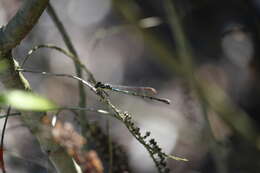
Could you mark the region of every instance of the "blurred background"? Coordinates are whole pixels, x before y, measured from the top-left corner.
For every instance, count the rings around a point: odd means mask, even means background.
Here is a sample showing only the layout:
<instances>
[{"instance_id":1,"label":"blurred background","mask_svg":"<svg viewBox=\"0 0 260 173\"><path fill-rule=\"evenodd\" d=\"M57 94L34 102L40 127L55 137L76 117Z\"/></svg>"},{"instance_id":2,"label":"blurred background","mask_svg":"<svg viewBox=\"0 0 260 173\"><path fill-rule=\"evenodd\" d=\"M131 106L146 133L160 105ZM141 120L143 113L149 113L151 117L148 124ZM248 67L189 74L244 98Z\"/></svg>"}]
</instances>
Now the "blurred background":
<instances>
[{"instance_id":1,"label":"blurred background","mask_svg":"<svg viewBox=\"0 0 260 173\"><path fill-rule=\"evenodd\" d=\"M135 97L122 95L117 93L111 93L112 101L123 110L131 113L138 126L143 130L151 131L153 136L166 153L186 158L190 162L167 161L173 173L258 173L260 169L260 138L255 145L247 140L228 123L220 118L217 112L209 108L205 117L201 104L196 95L189 86L187 78L179 73L178 66L173 66L164 56L179 62L182 53L178 48L178 33L176 28L171 28L171 17L167 11L167 4L160 0L131 0L127 1L107 0L50 0L57 12L69 34L82 62L86 65L95 76L97 80L106 83L134 86L147 86L155 88L158 92L158 96L172 100L170 105ZM260 117L259 80L259 26L260 0L199 0L172 0L174 5L191 55L194 67L193 74L202 81L206 81L219 87L238 111L246 114L246 120L250 120L252 126L259 130ZM12 173L33 172L45 172L46 157L34 143L30 134L17 117L12 117L9 122L5 141L8 152L6 166ZM156 172L155 166L145 149L136 141L119 121L97 113L85 112L91 123L98 123L106 132L106 123L109 119L112 138L124 146L129 157L129 163L133 173L151 173ZM54 101L59 105L74 106L78 104L78 89L76 80L63 78L45 77L35 74L25 74L34 91L38 92ZM41 44L54 44L65 48L61 36L48 15L44 13L33 30L14 52L14 56L20 63L32 47ZM47 49L40 49L27 62L24 68L28 69L58 73L75 74L74 66L71 60L58 52ZM0 0L0 25L5 25L21 5L22 0ZM97 109L106 109L87 88L87 106ZM73 115L69 112L62 112L62 120L70 122L77 128ZM209 90L213 96L218 96L218 90ZM237 127L244 127L243 121Z\"/></svg>"}]
</instances>

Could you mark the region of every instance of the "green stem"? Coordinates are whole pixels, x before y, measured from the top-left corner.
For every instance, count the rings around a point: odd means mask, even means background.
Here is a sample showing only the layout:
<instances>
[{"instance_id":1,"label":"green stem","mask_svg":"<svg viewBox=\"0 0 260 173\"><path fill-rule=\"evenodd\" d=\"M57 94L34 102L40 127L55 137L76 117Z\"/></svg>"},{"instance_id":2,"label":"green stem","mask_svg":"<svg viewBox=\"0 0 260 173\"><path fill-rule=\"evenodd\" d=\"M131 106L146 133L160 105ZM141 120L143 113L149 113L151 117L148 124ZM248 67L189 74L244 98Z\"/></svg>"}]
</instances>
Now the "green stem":
<instances>
[{"instance_id":1,"label":"green stem","mask_svg":"<svg viewBox=\"0 0 260 173\"><path fill-rule=\"evenodd\" d=\"M77 62L80 62L78 55L69 37L65 28L57 15L55 10L49 2L47 9L47 11L49 15L55 24L59 31L61 35L64 42L68 49L74 56L75 57L74 64L76 71L76 75L80 78L82 78L82 73L80 64ZM83 84L80 82L78 82L79 90L79 99L80 97L79 103L79 107L85 107L86 105L86 95ZM80 116L83 118L81 119L87 123L87 119L82 117L85 117L85 115L84 111L80 111Z\"/></svg>"}]
</instances>

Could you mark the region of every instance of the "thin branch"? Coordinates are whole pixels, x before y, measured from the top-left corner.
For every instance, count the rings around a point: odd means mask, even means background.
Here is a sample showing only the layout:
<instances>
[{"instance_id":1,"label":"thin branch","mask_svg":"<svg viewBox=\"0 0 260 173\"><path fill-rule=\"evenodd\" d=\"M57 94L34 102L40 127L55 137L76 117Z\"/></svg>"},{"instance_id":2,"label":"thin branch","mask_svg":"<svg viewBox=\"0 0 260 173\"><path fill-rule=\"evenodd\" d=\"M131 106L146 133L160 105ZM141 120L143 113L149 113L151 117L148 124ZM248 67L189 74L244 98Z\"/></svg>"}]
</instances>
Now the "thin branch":
<instances>
[{"instance_id":1,"label":"thin branch","mask_svg":"<svg viewBox=\"0 0 260 173\"><path fill-rule=\"evenodd\" d=\"M151 139L147 142L148 137L150 136L150 132L145 132L145 135L141 135L140 128L136 126L132 119L132 117L129 113L125 112L123 112L114 105L111 102L109 98L105 95L102 101L106 104L113 110L114 114L113 114L115 118L121 121L133 136L136 140L137 140L145 147L156 166L158 171L161 173L167 172L169 168L166 168L166 165L165 158L168 158L173 159L177 161L188 161L187 159L174 156L170 155L168 155L162 151L162 150L158 145L154 138Z\"/></svg>"},{"instance_id":2,"label":"thin branch","mask_svg":"<svg viewBox=\"0 0 260 173\"><path fill-rule=\"evenodd\" d=\"M64 42L68 49L74 57L73 57L76 74L78 78L82 78L82 68L81 70L82 64L75 49L69 36L64 26L56 13L55 9L54 9L50 3L49 3L47 8L47 12L59 31L61 35ZM79 89L79 94L78 92L79 98L79 107L85 107L86 105L86 95L83 84L79 79L78 85ZM79 116L83 134L88 134L87 132L89 129L89 125L88 120L85 115L85 112L83 111L79 111ZM86 68L85 69L85 70L87 73L91 82L96 83L96 81L92 73Z\"/></svg>"},{"instance_id":3,"label":"thin branch","mask_svg":"<svg viewBox=\"0 0 260 173\"><path fill-rule=\"evenodd\" d=\"M76 51L68 34L63 24L59 18L55 10L51 4L50 2L47 7L47 12L51 18L58 29L66 45L70 52L76 56L77 58L78 56L78 55Z\"/></svg>"},{"instance_id":4,"label":"thin branch","mask_svg":"<svg viewBox=\"0 0 260 173\"><path fill-rule=\"evenodd\" d=\"M98 109L97 109L85 107L75 107L68 106L64 107L56 108L59 110L76 110L87 111L99 113L104 114L109 114L111 113L106 110Z\"/></svg>"},{"instance_id":5,"label":"thin branch","mask_svg":"<svg viewBox=\"0 0 260 173\"><path fill-rule=\"evenodd\" d=\"M33 53L42 48L46 48L55 50L59 52L60 52L68 57L73 61L78 63L88 76L93 76L92 74L87 68L84 64L82 64L76 56L70 52L60 47L50 44L40 44L42 45L38 45L34 47L29 51L28 52L26 56L21 64L22 69L23 68L28 59L32 56ZM92 81L93 81L93 79L95 78L91 77Z\"/></svg>"},{"instance_id":6,"label":"thin branch","mask_svg":"<svg viewBox=\"0 0 260 173\"><path fill-rule=\"evenodd\" d=\"M3 148L4 146L4 136L7 123L9 115L10 115L11 107L9 106L7 110L7 113L5 118L4 125L2 131L1 142L0 147Z\"/></svg>"},{"instance_id":7,"label":"thin branch","mask_svg":"<svg viewBox=\"0 0 260 173\"><path fill-rule=\"evenodd\" d=\"M10 117L11 116L18 116L22 114L20 113L11 113L8 115L9 114L4 115L0 115L0 119L5 118L8 116Z\"/></svg>"},{"instance_id":8,"label":"thin branch","mask_svg":"<svg viewBox=\"0 0 260 173\"><path fill-rule=\"evenodd\" d=\"M65 77L72 78L77 80L81 83L85 85L97 94L98 94L100 88L101 89L106 89L106 88L99 87L99 85L97 86L98 85L93 86L90 82L86 81L85 80L73 75L67 74L61 74L45 72L32 70L22 69L16 69L21 72L36 73L43 75L52 76L61 77ZM170 101L167 99L163 98L159 98L146 95L140 95L136 93L133 92L132 91L130 95L135 96L142 97L140 98L145 98L162 102L168 104L170 104ZM120 93L129 95L129 93L127 92L120 92ZM100 82L96 83L99 84L100 84ZM103 90L101 91L105 92Z\"/></svg>"},{"instance_id":9,"label":"thin branch","mask_svg":"<svg viewBox=\"0 0 260 173\"><path fill-rule=\"evenodd\" d=\"M6 52L17 46L25 37L31 30L35 25L46 7L49 1L50 0L26 0L13 18L9 21L7 25L0 30L0 51L4 51Z\"/></svg>"},{"instance_id":10,"label":"thin branch","mask_svg":"<svg viewBox=\"0 0 260 173\"><path fill-rule=\"evenodd\" d=\"M1 161L0 159L1 164L1 168L3 173L6 173L4 161L3 155L4 153L4 140L5 132L7 124L8 119L11 109L10 105L7 110L7 115L5 119L4 124L2 131L1 140L0 148L1 152L0 155L1 153Z\"/></svg>"},{"instance_id":11,"label":"thin branch","mask_svg":"<svg viewBox=\"0 0 260 173\"><path fill-rule=\"evenodd\" d=\"M22 62L21 65L21 67L23 67L27 61L31 56L31 55L39 49L43 48L47 48L55 50L60 52L67 56L74 61L76 60L74 59L76 59L74 55L68 51L57 46L49 44L43 44L35 46L30 50L29 50L26 56Z\"/></svg>"},{"instance_id":12,"label":"thin branch","mask_svg":"<svg viewBox=\"0 0 260 173\"><path fill-rule=\"evenodd\" d=\"M43 75L49 76L64 77L70 78L78 80L81 84L86 86L92 90L93 92L97 93L98 91L92 84L87 81L80 78L76 76L68 74L61 74L53 73L38 71L23 69L17 69L17 71L24 72L33 73L37 73Z\"/></svg>"},{"instance_id":13,"label":"thin branch","mask_svg":"<svg viewBox=\"0 0 260 173\"><path fill-rule=\"evenodd\" d=\"M76 71L76 75L80 78L82 78L82 73L80 64L77 62L80 62L78 55L69 37L65 28L59 18L51 4L49 2L47 9L47 11L49 15L58 29L64 41L64 42L69 50L75 57L74 64ZM86 104L86 96L83 85L80 81L78 84L79 88L79 99L80 97L79 105L80 107L84 107ZM87 121L86 119L83 111L81 111L80 114L82 118L83 121L87 123ZM91 80L95 81L94 78ZM93 78L93 75L92 76Z\"/></svg>"}]
</instances>

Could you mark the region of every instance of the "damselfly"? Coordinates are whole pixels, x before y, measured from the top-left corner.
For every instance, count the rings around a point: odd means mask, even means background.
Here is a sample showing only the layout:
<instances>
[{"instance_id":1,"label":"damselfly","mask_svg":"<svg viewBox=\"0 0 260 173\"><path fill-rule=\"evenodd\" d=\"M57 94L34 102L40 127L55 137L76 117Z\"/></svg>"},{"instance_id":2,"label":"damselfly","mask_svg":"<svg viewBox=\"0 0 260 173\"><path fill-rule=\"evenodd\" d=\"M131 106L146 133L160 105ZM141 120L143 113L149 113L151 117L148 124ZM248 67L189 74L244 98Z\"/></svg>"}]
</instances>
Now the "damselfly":
<instances>
[{"instance_id":1,"label":"damselfly","mask_svg":"<svg viewBox=\"0 0 260 173\"><path fill-rule=\"evenodd\" d=\"M98 82L95 86L96 88L100 88L109 90L113 91L118 92L129 95L142 97L143 98L147 98L153 100L159 101L168 104L170 104L170 100L169 99L161 98L154 97L155 93L156 95L157 93L156 89L155 89L151 87L140 87L124 86L118 85L104 84L100 82Z\"/></svg>"}]
</instances>

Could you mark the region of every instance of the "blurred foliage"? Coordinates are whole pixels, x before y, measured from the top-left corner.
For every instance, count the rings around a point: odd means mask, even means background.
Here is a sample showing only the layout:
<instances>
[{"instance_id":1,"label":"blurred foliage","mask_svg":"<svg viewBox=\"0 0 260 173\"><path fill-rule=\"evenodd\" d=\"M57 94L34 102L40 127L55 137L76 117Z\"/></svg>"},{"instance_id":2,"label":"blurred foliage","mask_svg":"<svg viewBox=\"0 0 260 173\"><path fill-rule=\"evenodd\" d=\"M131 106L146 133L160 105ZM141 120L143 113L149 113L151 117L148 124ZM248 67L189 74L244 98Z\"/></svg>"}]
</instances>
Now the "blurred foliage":
<instances>
[{"instance_id":1,"label":"blurred foliage","mask_svg":"<svg viewBox=\"0 0 260 173\"><path fill-rule=\"evenodd\" d=\"M0 104L9 105L19 110L41 111L49 111L55 109L57 109L57 106L52 102L47 99L46 99L39 95L24 91L18 90L13 90L11 91L10 91L0 95Z\"/></svg>"}]
</instances>

